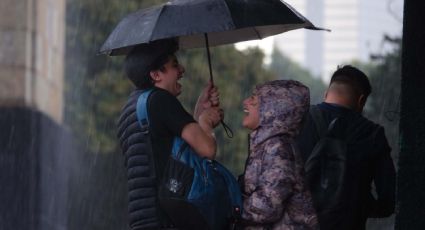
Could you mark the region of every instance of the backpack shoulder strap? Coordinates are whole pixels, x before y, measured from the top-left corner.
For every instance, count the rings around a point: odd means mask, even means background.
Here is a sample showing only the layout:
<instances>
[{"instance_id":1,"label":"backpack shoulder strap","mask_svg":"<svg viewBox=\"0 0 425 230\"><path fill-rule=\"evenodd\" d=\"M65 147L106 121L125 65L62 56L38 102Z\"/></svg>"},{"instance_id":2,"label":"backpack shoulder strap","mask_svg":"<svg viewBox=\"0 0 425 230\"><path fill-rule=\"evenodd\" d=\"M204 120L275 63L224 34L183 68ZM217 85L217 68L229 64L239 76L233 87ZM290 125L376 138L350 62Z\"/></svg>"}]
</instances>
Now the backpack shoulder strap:
<instances>
[{"instance_id":1,"label":"backpack shoulder strap","mask_svg":"<svg viewBox=\"0 0 425 230\"><path fill-rule=\"evenodd\" d=\"M147 112L147 102L149 97L153 91L153 89L149 89L147 90L142 92L137 101L136 110L137 118L139 123L142 127L147 126L149 126L149 120Z\"/></svg>"},{"instance_id":2,"label":"backpack shoulder strap","mask_svg":"<svg viewBox=\"0 0 425 230\"><path fill-rule=\"evenodd\" d=\"M149 127L148 106L148 102L149 96L153 93L155 89L151 88L146 90L141 93L137 100L136 111L137 119L141 127L143 132L149 132ZM173 142L172 153L175 153L176 158L179 159L181 158L184 152L189 146L182 138L176 137L175 137Z\"/></svg>"},{"instance_id":3,"label":"backpack shoulder strap","mask_svg":"<svg viewBox=\"0 0 425 230\"><path fill-rule=\"evenodd\" d=\"M312 105L314 106L310 106L310 108L309 112L311 116L313 122L316 128L320 138L324 137L326 134L328 129L327 124L320 109L319 109L317 105Z\"/></svg>"},{"instance_id":4,"label":"backpack shoulder strap","mask_svg":"<svg viewBox=\"0 0 425 230\"><path fill-rule=\"evenodd\" d=\"M145 138L148 138L148 146L147 152L150 159L154 159L151 143L149 128L149 120L147 110L148 105L147 105L149 97L154 90L153 89L149 89L147 90L142 92L138 98L137 100L136 109L136 113L138 122L141 128L142 134ZM150 161L149 162L151 175L156 178L156 173L155 168L156 168L154 160Z\"/></svg>"},{"instance_id":5,"label":"backpack shoulder strap","mask_svg":"<svg viewBox=\"0 0 425 230\"><path fill-rule=\"evenodd\" d=\"M336 121L340 118L338 117L334 118L328 125L325 120L322 111L315 105L314 105L310 107L310 112L313 122L315 125L320 138L324 137L325 136L332 130L336 123Z\"/></svg>"}]
</instances>

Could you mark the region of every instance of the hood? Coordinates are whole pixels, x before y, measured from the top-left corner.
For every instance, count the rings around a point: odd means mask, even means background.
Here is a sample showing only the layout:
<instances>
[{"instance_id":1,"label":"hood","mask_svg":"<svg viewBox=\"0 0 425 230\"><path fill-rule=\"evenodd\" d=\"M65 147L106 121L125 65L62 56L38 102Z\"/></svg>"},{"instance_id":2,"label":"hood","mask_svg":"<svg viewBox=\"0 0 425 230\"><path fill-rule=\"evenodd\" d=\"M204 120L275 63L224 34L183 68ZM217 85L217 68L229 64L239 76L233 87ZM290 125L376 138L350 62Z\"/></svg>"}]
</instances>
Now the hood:
<instances>
[{"instance_id":1,"label":"hood","mask_svg":"<svg viewBox=\"0 0 425 230\"><path fill-rule=\"evenodd\" d=\"M260 123L258 128L250 134L252 145L257 145L271 137L279 135L289 139L292 139L297 136L301 128L304 115L308 111L310 103L309 89L304 85L297 81L289 80L275 80L255 87L254 94L258 96L259 104L259 111Z\"/></svg>"}]
</instances>

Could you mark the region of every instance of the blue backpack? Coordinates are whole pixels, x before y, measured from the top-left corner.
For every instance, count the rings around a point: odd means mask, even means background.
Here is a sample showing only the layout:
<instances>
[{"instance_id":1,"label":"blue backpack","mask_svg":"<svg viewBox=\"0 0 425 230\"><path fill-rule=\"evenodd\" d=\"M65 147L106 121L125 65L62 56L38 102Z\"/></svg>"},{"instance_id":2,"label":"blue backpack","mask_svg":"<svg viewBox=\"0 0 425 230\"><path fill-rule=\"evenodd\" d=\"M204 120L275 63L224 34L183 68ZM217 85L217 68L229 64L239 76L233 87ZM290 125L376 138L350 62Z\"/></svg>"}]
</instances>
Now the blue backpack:
<instances>
[{"instance_id":1,"label":"blue backpack","mask_svg":"<svg viewBox=\"0 0 425 230\"><path fill-rule=\"evenodd\" d=\"M240 217L242 210L242 196L238 183L232 174L222 165L216 161L202 158L180 137L175 137L169 159L162 178L157 178L159 185L158 195L161 207L167 214L177 227L183 229L207 229L214 230L229 229ZM153 90L149 89L141 94L137 102L137 117L139 122L142 126L150 124L147 114L147 103L149 96Z\"/></svg>"}]
</instances>

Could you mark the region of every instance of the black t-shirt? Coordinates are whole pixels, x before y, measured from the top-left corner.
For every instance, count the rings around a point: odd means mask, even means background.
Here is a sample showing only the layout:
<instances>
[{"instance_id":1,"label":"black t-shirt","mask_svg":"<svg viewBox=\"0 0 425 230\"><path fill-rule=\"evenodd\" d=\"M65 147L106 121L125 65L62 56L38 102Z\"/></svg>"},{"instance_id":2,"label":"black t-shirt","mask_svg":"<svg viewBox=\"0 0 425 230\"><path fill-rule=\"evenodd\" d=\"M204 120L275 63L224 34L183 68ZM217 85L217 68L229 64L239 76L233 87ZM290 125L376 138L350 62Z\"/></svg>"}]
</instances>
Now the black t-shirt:
<instances>
[{"instance_id":1,"label":"black t-shirt","mask_svg":"<svg viewBox=\"0 0 425 230\"><path fill-rule=\"evenodd\" d=\"M171 153L172 146L174 137L179 136L180 138L184 127L189 123L196 122L192 116L186 111L176 97L171 94L167 91L162 89L156 88L149 97L148 102L148 113L151 136L153 152L154 156L157 178L161 178L164 168Z\"/></svg>"}]
</instances>

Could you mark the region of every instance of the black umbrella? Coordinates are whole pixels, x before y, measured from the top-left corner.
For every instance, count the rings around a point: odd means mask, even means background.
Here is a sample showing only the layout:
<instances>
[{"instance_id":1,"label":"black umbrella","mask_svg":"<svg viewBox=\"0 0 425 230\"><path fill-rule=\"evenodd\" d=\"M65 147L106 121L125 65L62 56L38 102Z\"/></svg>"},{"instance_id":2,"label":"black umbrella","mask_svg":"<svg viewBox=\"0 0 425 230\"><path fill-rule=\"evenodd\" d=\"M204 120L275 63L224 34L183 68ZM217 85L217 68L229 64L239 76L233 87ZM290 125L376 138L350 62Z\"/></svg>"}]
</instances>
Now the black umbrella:
<instances>
[{"instance_id":1,"label":"black umbrella","mask_svg":"<svg viewBox=\"0 0 425 230\"><path fill-rule=\"evenodd\" d=\"M205 33L209 39L209 45L213 46L263 38L299 28L318 29L307 19L285 2L278 0L176 0L163 4L134 12L122 19L100 49L100 53L111 55L120 55L127 54L132 46L166 38L178 37L180 48L193 48L202 47L206 44L204 38Z\"/></svg>"},{"instance_id":2,"label":"black umbrella","mask_svg":"<svg viewBox=\"0 0 425 230\"><path fill-rule=\"evenodd\" d=\"M180 49L206 47L210 74L210 81L213 82L209 46L214 46L256 39L260 39L298 28L319 29L288 4L280 0L173 0L167 3L134 12L122 19L101 47L100 53L111 55L126 55L135 45L144 44L157 40L168 38L177 38Z\"/></svg>"},{"instance_id":3,"label":"black umbrella","mask_svg":"<svg viewBox=\"0 0 425 230\"><path fill-rule=\"evenodd\" d=\"M210 66L209 45L214 46L256 39L260 39L298 28L317 29L312 23L288 4L280 0L173 0L167 3L134 12L122 19L101 47L100 53L111 55L125 55L136 45L167 38L178 38L180 48L190 48L207 47L209 64ZM211 68L210 73L212 79Z\"/></svg>"}]
</instances>

